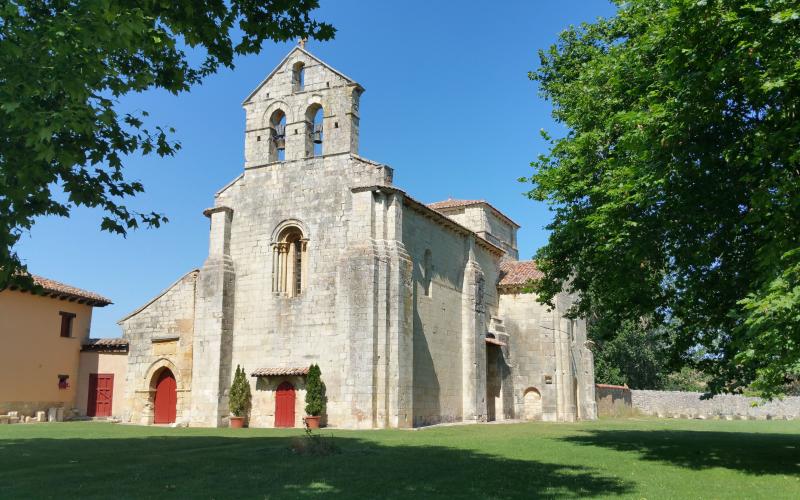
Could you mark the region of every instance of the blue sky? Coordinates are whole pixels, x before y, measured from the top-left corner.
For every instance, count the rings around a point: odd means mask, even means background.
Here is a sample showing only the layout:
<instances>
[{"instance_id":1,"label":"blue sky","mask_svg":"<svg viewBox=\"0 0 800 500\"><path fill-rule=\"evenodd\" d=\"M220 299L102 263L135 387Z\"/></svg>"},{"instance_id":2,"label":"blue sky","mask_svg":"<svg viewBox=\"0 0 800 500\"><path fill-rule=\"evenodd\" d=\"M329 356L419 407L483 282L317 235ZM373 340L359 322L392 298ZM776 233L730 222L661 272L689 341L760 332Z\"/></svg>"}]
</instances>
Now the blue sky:
<instances>
[{"instance_id":1,"label":"blue sky","mask_svg":"<svg viewBox=\"0 0 800 500\"><path fill-rule=\"evenodd\" d=\"M551 218L546 206L523 197L526 187L515 180L530 173L529 163L545 149L537 130L558 131L550 116L550 106L538 96L536 86L526 75L538 65L537 49L548 47L566 26L613 14L613 6L604 0L558 1L523 0L495 2L467 0L456 2L323 0L316 17L334 24L339 31L332 42L308 42L308 50L366 87L361 102L360 155L393 166L396 184L424 203L449 198L486 199L523 226L519 234L520 258L529 258L548 239L544 227ZM123 106L150 111L151 123L173 126L183 148L174 158L129 158L126 174L145 183L146 193L128 202L134 209L165 212L171 221L160 229L135 231L124 238L99 231L100 211L77 208L70 219L40 218L17 248L33 273L101 293L115 301L113 305L94 310L92 337L119 337L118 320L153 297L188 270L201 266L207 254L208 222L201 212L213 204L213 193L241 173L243 162L244 114L240 103L294 45L268 43L260 55L236 59L236 68L222 71L179 97L156 91L125 98Z\"/></svg>"}]
</instances>

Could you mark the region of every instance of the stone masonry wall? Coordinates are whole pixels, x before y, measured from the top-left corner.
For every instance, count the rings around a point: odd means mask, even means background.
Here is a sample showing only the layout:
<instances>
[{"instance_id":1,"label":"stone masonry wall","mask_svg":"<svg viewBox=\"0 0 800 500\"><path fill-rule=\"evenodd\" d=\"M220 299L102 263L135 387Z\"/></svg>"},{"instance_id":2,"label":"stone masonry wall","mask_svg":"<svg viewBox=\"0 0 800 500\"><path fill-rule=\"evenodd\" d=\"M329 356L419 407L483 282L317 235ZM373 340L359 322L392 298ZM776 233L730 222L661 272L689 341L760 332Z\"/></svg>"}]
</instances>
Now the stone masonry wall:
<instances>
[{"instance_id":1,"label":"stone masonry wall","mask_svg":"<svg viewBox=\"0 0 800 500\"><path fill-rule=\"evenodd\" d=\"M538 302L534 294L509 292L500 295L500 315L509 334L510 352L514 385L513 397L515 418L524 418L524 395L533 388L541 395L542 407L541 419L547 421L570 421L576 419L596 419L594 396L593 362L590 351L586 348L585 322L569 320L561 316L569 306L569 297L563 293L557 297L556 308L552 310Z\"/></svg>"},{"instance_id":2,"label":"stone masonry wall","mask_svg":"<svg viewBox=\"0 0 800 500\"><path fill-rule=\"evenodd\" d=\"M460 421L462 414L462 386L460 366L461 296L461 282L463 271L463 243L457 234L444 232L441 227L412 210L406 210L404 217L403 238L413 263L413 401L412 405L414 426L445 422ZM425 250L431 250L431 295L426 297L423 283L423 265Z\"/></svg>"},{"instance_id":3,"label":"stone masonry wall","mask_svg":"<svg viewBox=\"0 0 800 500\"><path fill-rule=\"evenodd\" d=\"M414 328L413 377L414 381L413 398L414 426L427 425L443 422L461 421L463 417L464 380L462 366L462 307L464 272L469 255L468 237L445 228L429 218L411 209L406 209L403 218L403 240L413 262L414 298L413 321ZM476 262L482 270L485 284L482 290L486 317L497 311L497 297L494 285L497 279L498 257L475 245ZM426 250L431 250L431 295L426 297L423 282L424 257ZM481 398L485 401L485 394L479 394Z\"/></svg>"},{"instance_id":4,"label":"stone masonry wall","mask_svg":"<svg viewBox=\"0 0 800 500\"><path fill-rule=\"evenodd\" d=\"M698 418L717 418L734 419L738 418L755 419L795 419L800 418L800 397L786 397L785 399L766 402L757 398L738 395L718 395L710 399L705 400L701 399L702 393L695 392L637 390L631 390L631 401L634 408L647 415L663 417Z\"/></svg>"},{"instance_id":5,"label":"stone masonry wall","mask_svg":"<svg viewBox=\"0 0 800 500\"><path fill-rule=\"evenodd\" d=\"M178 391L177 417L177 422L188 421L192 373L192 345L193 337L195 285L198 271L192 271L184 276L150 303L134 314L120 321L124 337L129 343L128 366L125 388L126 394L123 416L123 421L141 424L151 424L153 417L152 399L154 394L154 379L159 369L166 368L171 370L176 379Z\"/></svg>"},{"instance_id":6,"label":"stone masonry wall","mask_svg":"<svg viewBox=\"0 0 800 500\"><path fill-rule=\"evenodd\" d=\"M369 222L353 212L351 188L355 186L386 183L391 177L391 169L344 153L299 161L290 161L247 169L242 177L217 197L216 204L233 208L230 249L236 276L233 306L233 330L231 366L242 365L248 372L261 367L277 368L304 367L318 362L328 389L328 420L331 425L348 426L352 423L347 380L348 331L336 324L337 267L341 253L348 245L349 226L369 226ZM278 226L288 221L300 227L308 240L306 255L306 275L304 289L299 296L288 297L272 292L273 245ZM254 402L254 412L262 416L271 413L269 400ZM259 417L257 421L261 426L269 421ZM255 391L256 380L251 379L251 389Z\"/></svg>"},{"instance_id":7,"label":"stone masonry wall","mask_svg":"<svg viewBox=\"0 0 800 500\"><path fill-rule=\"evenodd\" d=\"M488 206L482 205L472 205L474 206L448 208L439 210L450 218L507 251L511 259L518 259L516 228L497 216Z\"/></svg>"},{"instance_id":8,"label":"stone masonry wall","mask_svg":"<svg viewBox=\"0 0 800 500\"><path fill-rule=\"evenodd\" d=\"M553 314L537 303L533 294L511 293L500 295L500 313L509 336L509 346L514 384L514 418L522 418L525 392L533 388L541 394L542 402L542 420L555 421L557 417L556 402L557 398L553 375L556 369L554 343Z\"/></svg>"}]
</instances>

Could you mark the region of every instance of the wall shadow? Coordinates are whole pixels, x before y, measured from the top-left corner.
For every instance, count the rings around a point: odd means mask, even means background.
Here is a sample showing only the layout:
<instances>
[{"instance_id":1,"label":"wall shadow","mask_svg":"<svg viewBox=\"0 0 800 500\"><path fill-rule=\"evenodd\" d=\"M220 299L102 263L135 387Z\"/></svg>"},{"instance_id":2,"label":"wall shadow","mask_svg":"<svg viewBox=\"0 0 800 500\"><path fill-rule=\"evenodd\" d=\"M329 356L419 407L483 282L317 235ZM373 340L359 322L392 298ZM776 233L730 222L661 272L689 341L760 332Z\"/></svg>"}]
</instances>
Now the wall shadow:
<instances>
[{"instance_id":1,"label":"wall shadow","mask_svg":"<svg viewBox=\"0 0 800 500\"><path fill-rule=\"evenodd\" d=\"M634 485L621 479L605 475L592 468L504 458L461 449L430 446L390 446L348 437L331 437L341 452L330 456L299 456L290 451L291 441L302 437L247 437L246 433L228 437L191 436L192 429L175 431L178 436L152 436L145 438L96 439L0 439L0 498L92 497L139 498L143 497L264 498L295 498L309 496L344 498L392 497L397 498L529 498L541 496L612 496L632 493Z\"/></svg>"},{"instance_id":2,"label":"wall shadow","mask_svg":"<svg viewBox=\"0 0 800 500\"><path fill-rule=\"evenodd\" d=\"M412 426L417 427L441 423L440 388L438 376L425 333L423 324L418 307L418 288L415 281L413 288L413 341L412 404Z\"/></svg>"},{"instance_id":3,"label":"wall shadow","mask_svg":"<svg viewBox=\"0 0 800 500\"><path fill-rule=\"evenodd\" d=\"M565 437L560 440L581 445L601 447L626 452L638 452L641 459L662 462L695 470L711 468L725 468L758 475L771 474L783 474L800 475L800 435L759 433L658 430L637 431L595 430L583 435Z\"/></svg>"}]
</instances>

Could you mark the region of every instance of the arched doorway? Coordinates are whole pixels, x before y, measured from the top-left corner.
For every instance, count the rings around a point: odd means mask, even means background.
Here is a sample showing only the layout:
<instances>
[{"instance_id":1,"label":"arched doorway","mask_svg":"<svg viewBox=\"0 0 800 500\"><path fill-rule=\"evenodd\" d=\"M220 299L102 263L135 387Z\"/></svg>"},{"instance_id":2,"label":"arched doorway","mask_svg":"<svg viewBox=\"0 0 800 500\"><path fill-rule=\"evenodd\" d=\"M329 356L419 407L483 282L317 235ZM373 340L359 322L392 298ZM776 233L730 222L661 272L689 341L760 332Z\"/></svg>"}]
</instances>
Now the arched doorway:
<instances>
[{"instance_id":1,"label":"arched doorway","mask_svg":"<svg viewBox=\"0 0 800 500\"><path fill-rule=\"evenodd\" d=\"M295 389L293 385L286 380L278 386L276 393L275 422L275 427L295 427Z\"/></svg>"},{"instance_id":2,"label":"arched doorway","mask_svg":"<svg viewBox=\"0 0 800 500\"><path fill-rule=\"evenodd\" d=\"M536 388L531 387L526 390L524 394L524 410L525 420L541 420L542 416L542 406L541 395Z\"/></svg>"},{"instance_id":3,"label":"arched doorway","mask_svg":"<svg viewBox=\"0 0 800 500\"><path fill-rule=\"evenodd\" d=\"M176 419L177 397L177 386L175 378L172 372L165 367L157 376L155 387L154 406L154 424L174 423Z\"/></svg>"}]
</instances>

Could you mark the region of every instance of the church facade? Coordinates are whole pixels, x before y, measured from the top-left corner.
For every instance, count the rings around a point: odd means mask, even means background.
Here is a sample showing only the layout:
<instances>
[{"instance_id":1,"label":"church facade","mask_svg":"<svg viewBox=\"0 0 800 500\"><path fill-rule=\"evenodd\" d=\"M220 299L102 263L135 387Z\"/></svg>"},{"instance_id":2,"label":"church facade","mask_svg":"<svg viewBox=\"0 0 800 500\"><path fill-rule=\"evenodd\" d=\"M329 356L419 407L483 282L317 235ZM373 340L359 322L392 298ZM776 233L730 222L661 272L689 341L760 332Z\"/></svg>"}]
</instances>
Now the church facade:
<instances>
[{"instance_id":1,"label":"church facade","mask_svg":"<svg viewBox=\"0 0 800 500\"><path fill-rule=\"evenodd\" d=\"M213 206L203 212L210 220L209 255L201 268L190 271L155 298L119 322L129 346L125 420L142 424L179 422L194 426L224 426L229 416L227 395L237 364L247 369L253 394L250 427L302 426L305 375L311 363L319 364L327 390L327 425L346 428L415 427L439 423L514 419L560 421L595 418L593 359L587 344L585 322L562 317L572 298L562 293L552 310L537 303L534 295L521 292L524 285L539 274L533 262L517 260L517 224L484 200L451 200L425 205L392 184L393 169L357 155L361 86L298 45L242 103L246 112L245 161L243 173L215 194Z\"/></svg>"}]
</instances>

